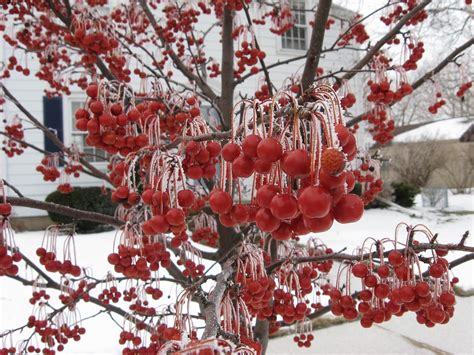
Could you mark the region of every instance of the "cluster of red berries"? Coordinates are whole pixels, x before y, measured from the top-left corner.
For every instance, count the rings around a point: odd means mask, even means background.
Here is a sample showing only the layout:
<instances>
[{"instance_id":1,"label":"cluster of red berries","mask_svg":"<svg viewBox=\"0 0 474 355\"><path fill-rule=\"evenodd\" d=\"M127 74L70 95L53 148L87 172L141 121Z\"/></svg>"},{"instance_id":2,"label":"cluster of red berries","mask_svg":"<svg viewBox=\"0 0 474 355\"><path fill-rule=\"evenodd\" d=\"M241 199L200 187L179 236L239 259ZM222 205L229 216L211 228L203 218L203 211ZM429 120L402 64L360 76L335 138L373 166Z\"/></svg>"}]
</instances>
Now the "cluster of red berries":
<instances>
[{"instance_id":1,"label":"cluster of red berries","mask_svg":"<svg viewBox=\"0 0 474 355\"><path fill-rule=\"evenodd\" d=\"M80 172L84 169L83 168L81 164L74 163L70 163L65 166L64 171L67 175L72 175L76 178L78 178L80 176Z\"/></svg>"},{"instance_id":2,"label":"cluster of red berries","mask_svg":"<svg viewBox=\"0 0 474 355\"><path fill-rule=\"evenodd\" d=\"M122 185L122 182L125 176L127 176L129 165L126 164L125 161L111 161L107 164L107 168L109 172L109 178L114 186L118 186ZM131 193L130 192L127 187L127 195ZM120 200L120 198L116 197L115 199L116 201Z\"/></svg>"},{"instance_id":3,"label":"cluster of red berries","mask_svg":"<svg viewBox=\"0 0 474 355\"><path fill-rule=\"evenodd\" d=\"M424 47L424 43L421 41L417 41L419 42L415 45L414 43L410 43L408 44L408 48L410 51L410 55L408 59L402 65L402 67L406 70L404 71L415 70L418 68L417 63L423 56L424 51L425 53Z\"/></svg>"},{"instance_id":4,"label":"cluster of red berries","mask_svg":"<svg viewBox=\"0 0 474 355\"><path fill-rule=\"evenodd\" d=\"M116 286L111 286L110 288L106 288L102 290L100 294L98 295L98 299L104 304L108 305L110 302L117 303L120 299L122 295L121 293Z\"/></svg>"},{"instance_id":5,"label":"cluster of red berries","mask_svg":"<svg viewBox=\"0 0 474 355\"><path fill-rule=\"evenodd\" d=\"M209 227L205 227L193 231L191 238L194 242L199 243L203 243L211 247L216 247L219 240L219 234L214 230Z\"/></svg>"},{"instance_id":6,"label":"cluster of red berries","mask_svg":"<svg viewBox=\"0 0 474 355\"><path fill-rule=\"evenodd\" d=\"M182 165L186 176L192 179L212 179L216 173L216 165L218 161L218 157L221 151L221 147L219 143L214 141L208 141L207 143L192 141L185 146L185 157L183 160Z\"/></svg>"},{"instance_id":7,"label":"cluster of red berries","mask_svg":"<svg viewBox=\"0 0 474 355\"><path fill-rule=\"evenodd\" d=\"M139 315L141 315L147 317L152 317L156 315L156 310L154 307L150 306L149 302L146 300L144 300L137 299L129 306L129 310Z\"/></svg>"},{"instance_id":8,"label":"cluster of red berries","mask_svg":"<svg viewBox=\"0 0 474 355\"><path fill-rule=\"evenodd\" d=\"M270 16L272 24L270 28L270 32L278 35L282 35L292 28L294 25L294 20L292 11L290 7L282 2L283 5L280 8L274 7L271 11L264 15L263 17Z\"/></svg>"},{"instance_id":9,"label":"cluster of red berries","mask_svg":"<svg viewBox=\"0 0 474 355\"><path fill-rule=\"evenodd\" d=\"M140 103L136 108L132 108L125 114L121 103L109 104L98 98L99 88L97 84L90 84L86 90L86 94L90 98L86 108L81 108L77 110L75 114L76 120L76 128L81 131L88 132L86 139L86 143L90 146L97 147L111 154L121 153L124 157L131 152L145 146L149 143L147 135L142 133L135 136L127 134L126 126L133 122L137 122L143 118L139 108L145 109Z\"/></svg>"},{"instance_id":10,"label":"cluster of red berries","mask_svg":"<svg viewBox=\"0 0 474 355\"><path fill-rule=\"evenodd\" d=\"M8 347L4 346L1 348L0 349L0 355L16 354L17 352L16 347L12 346Z\"/></svg>"},{"instance_id":11,"label":"cluster of red berries","mask_svg":"<svg viewBox=\"0 0 474 355\"><path fill-rule=\"evenodd\" d=\"M150 285L149 284L146 288L145 286L145 293L149 295L151 295L153 300L158 300L163 296L163 292L157 287L154 287Z\"/></svg>"},{"instance_id":12,"label":"cluster of red berries","mask_svg":"<svg viewBox=\"0 0 474 355\"><path fill-rule=\"evenodd\" d=\"M428 272L435 282L429 280L415 279L413 275L418 269L415 264L413 256L403 254L399 251L393 249L388 255L388 263L382 263L376 270L373 264L361 261L351 266L351 271L354 276L362 280L363 289L358 294L359 303L356 310L356 301L348 294L343 296L337 288L330 288L325 291L331 297L331 312L336 315L343 315L347 320L352 320L358 317L359 312L362 316L360 323L365 328L369 328L375 323L380 323L390 320L392 315L400 316L409 311L415 312L419 323L431 327L437 324L446 324L453 315L455 298L452 288L452 282L448 282L448 263L444 257L448 251L439 249L429 267ZM378 252L383 253L383 249Z\"/></svg>"},{"instance_id":13,"label":"cluster of red berries","mask_svg":"<svg viewBox=\"0 0 474 355\"><path fill-rule=\"evenodd\" d=\"M234 11L241 11L243 8L251 3L251 0L246 0L242 1L236 0L217 0L213 2L214 6L215 13L218 18L221 18L223 14L224 6L228 8L229 10Z\"/></svg>"},{"instance_id":14,"label":"cluster of red berries","mask_svg":"<svg viewBox=\"0 0 474 355\"><path fill-rule=\"evenodd\" d=\"M82 299L86 302L90 302L90 296L88 292L95 285L91 284L87 284L86 280L81 280L78 285L76 290L70 284L72 283L68 280L63 281L63 292L59 296L60 301L65 305L69 305L70 306L75 303Z\"/></svg>"},{"instance_id":15,"label":"cluster of red berries","mask_svg":"<svg viewBox=\"0 0 474 355\"><path fill-rule=\"evenodd\" d=\"M146 243L142 249L133 247L128 247L122 244L118 246L118 252L110 254L108 257L108 262L114 266L115 272L120 273L127 277L145 280L149 279L151 275L151 271L156 271L161 266L165 268L169 267L170 263L170 254L161 243Z\"/></svg>"},{"instance_id":16,"label":"cluster of red berries","mask_svg":"<svg viewBox=\"0 0 474 355\"><path fill-rule=\"evenodd\" d=\"M64 194L68 194L72 192L74 190L73 186L69 183L62 183L64 184L59 184L57 188L58 191Z\"/></svg>"},{"instance_id":17,"label":"cluster of red berries","mask_svg":"<svg viewBox=\"0 0 474 355\"><path fill-rule=\"evenodd\" d=\"M435 96L436 96L436 102L428 107L428 111L432 114L437 114L439 109L446 104L446 100L442 99L442 94L441 92L437 92Z\"/></svg>"},{"instance_id":18,"label":"cluster of red berries","mask_svg":"<svg viewBox=\"0 0 474 355\"><path fill-rule=\"evenodd\" d=\"M314 338L313 334L310 333L306 334L302 333L304 334L299 334L294 336L293 340L300 348L304 347L308 348L311 347L311 344L314 339Z\"/></svg>"},{"instance_id":19,"label":"cluster of red berries","mask_svg":"<svg viewBox=\"0 0 474 355\"><path fill-rule=\"evenodd\" d=\"M270 98L270 94L269 89L267 84L263 84L259 87L261 88L255 92L255 97L261 101L263 102L264 101Z\"/></svg>"},{"instance_id":20,"label":"cluster of red berries","mask_svg":"<svg viewBox=\"0 0 474 355\"><path fill-rule=\"evenodd\" d=\"M395 22L402 16L407 13L406 9L405 11L401 5L397 5L392 12L391 12L386 16L381 16L380 19L386 26L388 26L394 22Z\"/></svg>"},{"instance_id":21,"label":"cluster of red berries","mask_svg":"<svg viewBox=\"0 0 474 355\"><path fill-rule=\"evenodd\" d=\"M6 68L6 70L12 71L14 70L18 72L23 73L23 75L27 76L30 74L30 70L29 69L25 67L25 68L21 65L18 62L17 58L14 56L10 56L8 60L8 64Z\"/></svg>"},{"instance_id":22,"label":"cluster of red berries","mask_svg":"<svg viewBox=\"0 0 474 355\"><path fill-rule=\"evenodd\" d=\"M9 250L2 239L0 239L0 276L8 275L9 276L14 276L18 274L19 268L15 263L19 263L22 259L22 255L18 252L14 251L9 251Z\"/></svg>"},{"instance_id":23,"label":"cluster of red berries","mask_svg":"<svg viewBox=\"0 0 474 355\"><path fill-rule=\"evenodd\" d=\"M251 277L244 277L241 275L237 275L237 281L242 283L243 285L240 296L247 306L250 313L254 315L259 319L266 319L273 314L271 303L274 295L274 291L276 284L273 278L262 276L255 279Z\"/></svg>"},{"instance_id":24,"label":"cluster of red berries","mask_svg":"<svg viewBox=\"0 0 474 355\"><path fill-rule=\"evenodd\" d=\"M215 61L211 61L206 68L209 72L209 77L211 78L215 78L219 76L221 74L220 65L219 63Z\"/></svg>"},{"instance_id":25,"label":"cluster of red berries","mask_svg":"<svg viewBox=\"0 0 474 355\"><path fill-rule=\"evenodd\" d=\"M29 300L29 303L33 305L34 305L38 302L42 303L42 299L46 302L50 299L50 295L47 294L45 290L40 290L38 291L33 291L32 296Z\"/></svg>"},{"instance_id":26,"label":"cluster of red berries","mask_svg":"<svg viewBox=\"0 0 474 355\"><path fill-rule=\"evenodd\" d=\"M413 91L411 85L405 82L401 82L398 89L396 91L392 91L390 87L388 80L384 80L379 83L370 80L366 83L370 87L371 93L367 96L367 100L376 104L390 105L401 100L404 97L412 93Z\"/></svg>"},{"instance_id":27,"label":"cluster of red berries","mask_svg":"<svg viewBox=\"0 0 474 355\"><path fill-rule=\"evenodd\" d=\"M156 332L153 333L150 338L151 342L147 347L142 342L142 338L138 334L139 331L146 329L146 325L143 321L136 324L136 331L132 332L132 331L123 330L120 334L119 340L119 344L123 345L128 343L128 347L123 350L123 354L127 355L142 354L159 353L159 348L164 342L174 340L181 340L181 334L177 328L168 326L164 324L159 324L156 329Z\"/></svg>"},{"instance_id":28,"label":"cluster of red berries","mask_svg":"<svg viewBox=\"0 0 474 355\"><path fill-rule=\"evenodd\" d=\"M145 235L153 235L163 233L167 233L171 231L176 237L186 230L185 220L187 211L192 207L195 199L194 193L190 190L182 190L178 192L178 202L181 207L170 208L170 201L168 192L156 191L148 189L142 193L142 199L145 204L153 207L153 217L143 223L142 227Z\"/></svg>"},{"instance_id":29,"label":"cluster of red berries","mask_svg":"<svg viewBox=\"0 0 474 355\"><path fill-rule=\"evenodd\" d=\"M358 23L360 24L355 25L349 32L342 36L338 43L339 46L346 46L350 44L353 39L356 43L361 44L365 43L369 38L370 38L365 29L365 27L362 23ZM357 16L356 19L354 20L357 20Z\"/></svg>"},{"instance_id":30,"label":"cluster of red berries","mask_svg":"<svg viewBox=\"0 0 474 355\"><path fill-rule=\"evenodd\" d=\"M54 182L60 177L60 173L58 169L57 157L55 156L51 155L47 156L41 160L41 164L36 167L36 171L40 172L43 176L43 180L46 181Z\"/></svg>"},{"instance_id":31,"label":"cluster of red berries","mask_svg":"<svg viewBox=\"0 0 474 355\"><path fill-rule=\"evenodd\" d=\"M179 259L177 262L178 266L184 265L185 269L182 272L185 277L189 277L193 279L195 279L203 275L204 273L205 267L203 264L199 264L190 259L184 260Z\"/></svg>"},{"instance_id":32,"label":"cluster of red berries","mask_svg":"<svg viewBox=\"0 0 474 355\"><path fill-rule=\"evenodd\" d=\"M4 120L5 124L4 129L6 134L8 138L3 141L3 145L2 149L8 157L12 157L16 154L17 155L21 155L27 147L27 144L17 142L16 140L22 141L24 138L24 132L23 125L19 122L14 122L14 121L9 124Z\"/></svg>"},{"instance_id":33,"label":"cluster of red berries","mask_svg":"<svg viewBox=\"0 0 474 355\"><path fill-rule=\"evenodd\" d=\"M401 2L406 4L406 8L404 8L400 5L397 5L392 12L391 12L386 16L380 16L380 20L387 26L398 21L401 17L405 15L414 8L417 4L417 0L404 0ZM407 22L407 25L415 25L425 20L429 16L425 10L421 10Z\"/></svg>"},{"instance_id":34,"label":"cluster of red berries","mask_svg":"<svg viewBox=\"0 0 474 355\"><path fill-rule=\"evenodd\" d=\"M274 298L273 311L276 315L280 315L284 323L291 324L295 321L302 320L311 312L310 309L305 302L294 303L294 296L292 293L285 291L281 289L276 289L274 293Z\"/></svg>"},{"instance_id":35,"label":"cluster of red berries","mask_svg":"<svg viewBox=\"0 0 474 355\"><path fill-rule=\"evenodd\" d=\"M395 123L393 119L389 116L386 110L379 106L376 107L361 118L374 126L367 130L372 134L373 139L377 142L382 145L386 144L393 139L393 132L395 128Z\"/></svg>"},{"instance_id":36,"label":"cluster of red berries","mask_svg":"<svg viewBox=\"0 0 474 355\"><path fill-rule=\"evenodd\" d=\"M63 324L57 328L52 322L50 325L47 319L38 319L33 315L29 316L27 326L35 329L35 333L39 335L39 339L45 346L41 353L48 355L52 355L56 353L52 348L56 347L57 351L64 351L64 345L68 343L69 339L72 339L77 342L81 340L81 336L85 334L86 329L78 325L70 326ZM26 350L30 353L39 353L41 349L30 344Z\"/></svg>"},{"instance_id":37,"label":"cluster of red berries","mask_svg":"<svg viewBox=\"0 0 474 355\"><path fill-rule=\"evenodd\" d=\"M68 44L74 47L78 47L82 49L87 53L98 54L104 54L108 52L112 51L118 47L119 43L116 39L111 37L107 36L106 32L101 31L85 26L80 26L83 28L75 28L73 33L68 33L64 35L64 41Z\"/></svg>"},{"instance_id":38,"label":"cluster of red berries","mask_svg":"<svg viewBox=\"0 0 474 355\"><path fill-rule=\"evenodd\" d=\"M257 74L259 71L258 67L254 66L258 63L259 59L261 60L265 58L266 54L262 51L256 48L250 43L247 41L242 41L241 45L241 49L235 51L235 55L238 59L236 63L238 67L234 72L234 77L239 78L241 74L245 71L246 67L250 67L250 73Z\"/></svg>"},{"instance_id":39,"label":"cluster of red berries","mask_svg":"<svg viewBox=\"0 0 474 355\"><path fill-rule=\"evenodd\" d=\"M383 189L383 182L381 178L376 179L371 173L374 168L367 163L362 163L358 170L354 170L353 173L356 181L364 186L363 192L361 197L364 202L364 205L367 205L374 200L375 196L380 193Z\"/></svg>"},{"instance_id":40,"label":"cluster of red berries","mask_svg":"<svg viewBox=\"0 0 474 355\"><path fill-rule=\"evenodd\" d=\"M221 190L214 190L211 194L209 200L210 206L214 213L219 214L221 222L229 226L255 220L256 224L262 231L272 233L273 238L279 240L289 240L294 233L301 234L302 229L308 233L308 227L304 223L312 224L319 231L328 230L331 226L334 218L341 223L348 223L356 221L361 217L363 210L363 202L355 195L345 193L342 187L345 181L345 174L341 174L345 167L346 160L352 160L356 152L355 138L343 125L337 125L336 130L343 151L332 149L325 149L321 160L320 181L321 186L311 186L307 178L311 171L311 158L309 152L304 149L295 149L284 152L282 146L278 140L272 137L264 138L254 134L247 136L240 145L230 142L223 147L222 154L223 159L232 164L232 172L235 177L246 178L255 173L265 174L271 171L273 165L279 163L283 171L292 178L302 179L302 186L297 193L297 198L290 193L283 193L278 185L257 183L255 205L246 206L239 204L234 205L230 194Z\"/></svg>"},{"instance_id":41,"label":"cluster of red berries","mask_svg":"<svg viewBox=\"0 0 474 355\"><path fill-rule=\"evenodd\" d=\"M328 20L326 22L325 26L326 30L329 30L331 27L335 22L336 21L332 18L328 18Z\"/></svg>"},{"instance_id":42,"label":"cluster of red berries","mask_svg":"<svg viewBox=\"0 0 474 355\"><path fill-rule=\"evenodd\" d=\"M126 186L119 186L114 190L112 191L111 198L113 202L122 203L124 207L128 208L137 204L140 200L140 195L136 192L128 190L130 189Z\"/></svg>"},{"instance_id":43,"label":"cluster of red berries","mask_svg":"<svg viewBox=\"0 0 474 355\"><path fill-rule=\"evenodd\" d=\"M465 96L464 95L468 90L472 88L472 82L470 81L465 83L460 86L456 93L456 97L457 96L461 98Z\"/></svg>"},{"instance_id":44,"label":"cluster of red berries","mask_svg":"<svg viewBox=\"0 0 474 355\"><path fill-rule=\"evenodd\" d=\"M72 261L66 259L62 262L56 259L56 253L52 251L47 251L44 247L40 247L36 249L36 254L39 258L40 263L45 266L46 270L50 272L57 272L63 275L69 274L75 277L79 277L81 274L81 270L79 266L72 263Z\"/></svg>"},{"instance_id":45,"label":"cluster of red berries","mask_svg":"<svg viewBox=\"0 0 474 355\"><path fill-rule=\"evenodd\" d=\"M340 100L342 108L346 109L352 107L356 102L356 98L354 94L349 92Z\"/></svg>"},{"instance_id":46,"label":"cluster of red berries","mask_svg":"<svg viewBox=\"0 0 474 355\"><path fill-rule=\"evenodd\" d=\"M131 302L136 299L138 298L137 288L133 286L128 289L124 290L123 295L123 300L127 302Z\"/></svg>"}]
</instances>

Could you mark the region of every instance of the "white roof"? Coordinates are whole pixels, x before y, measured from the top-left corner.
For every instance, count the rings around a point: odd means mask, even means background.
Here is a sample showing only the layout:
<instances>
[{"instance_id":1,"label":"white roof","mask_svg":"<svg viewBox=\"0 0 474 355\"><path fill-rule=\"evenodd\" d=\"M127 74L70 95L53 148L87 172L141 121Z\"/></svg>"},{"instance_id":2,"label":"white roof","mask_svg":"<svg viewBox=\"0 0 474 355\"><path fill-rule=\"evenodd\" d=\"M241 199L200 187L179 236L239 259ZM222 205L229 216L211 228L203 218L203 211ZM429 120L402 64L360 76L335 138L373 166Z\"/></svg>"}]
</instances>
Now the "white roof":
<instances>
[{"instance_id":1,"label":"white roof","mask_svg":"<svg viewBox=\"0 0 474 355\"><path fill-rule=\"evenodd\" d=\"M462 135L474 122L474 118L462 117L464 118L443 119L420 127L401 134L396 136L393 140L394 143L400 143L417 142L429 140L450 140L459 139Z\"/></svg>"}]
</instances>

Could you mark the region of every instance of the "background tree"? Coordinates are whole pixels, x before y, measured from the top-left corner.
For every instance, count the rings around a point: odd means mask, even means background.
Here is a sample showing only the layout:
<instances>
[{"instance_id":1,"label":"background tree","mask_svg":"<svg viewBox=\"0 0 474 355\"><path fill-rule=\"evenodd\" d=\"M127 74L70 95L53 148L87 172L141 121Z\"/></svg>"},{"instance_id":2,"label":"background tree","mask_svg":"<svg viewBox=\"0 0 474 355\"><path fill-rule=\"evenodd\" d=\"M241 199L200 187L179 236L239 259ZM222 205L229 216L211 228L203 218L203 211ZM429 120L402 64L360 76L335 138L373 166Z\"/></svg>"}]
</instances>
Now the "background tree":
<instances>
[{"instance_id":1,"label":"background tree","mask_svg":"<svg viewBox=\"0 0 474 355\"><path fill-rule=\"evenodd\" d=\"M376 169L377 162L365 155L358 159L354 134L365 119L373 139L383 145L391 140L396 125L389 108L416 91L473 45L472 37L449 49L432 68L420 72L417 63L424 55L423 41L414 34L429 17L432 0L384 2L373 13L348 20L331 17L332 0L321 0L311 9L294 8L287 2L251 3L247 1L177 2L129 1L103 13L100 9L107 1L40 0L28 2L2 1L6 17L3 39L15 49L3 69L2 97L16 105L30 125L42 132L61 152L53 154L24 140L23 124L9 121L4 129L6 154L11 156L32 148L46 153L38 171L53 182L60 177L59 164L64 164L64 175L91 174L113 187L112 199L120 205L115 217L26 198L10 181L4 181L0 274L44 290L32 294L39 311L24 326L4 333L2 339L29 326L42 340L36 345L24 342L19 350L51 352L62 350L69 337L77 341L85 330L72 321L58 322L58 315L73 311L88 301L127 320L119 339L126 353L189 351L189 346L198 346L203 352L233 344L257 353L264 352L270 332L295 323L300 331L295 340L299 346L311 346L311 337L306 337L305 321L331 311L352 321L360 314L363 328L389 319L389 315L418 310L419 322L431 326L449 321L453 314L454 296L448 269L472 259L474 248L463 245L467 234L455 245L438 244L435 236L423 228L406 226L407 238L392 251L393 241L379 241L354 255L334 251L314 241L306 247L297 244L298 235L329 230L334 220L349 224L361 218L364 203L370 202L383 186ZM24 254L15 246L9 220L12 206L27 206L120 228L115 251L107 257L115 272L102 280L91 278L73 257L74 225L54 225L47 229L44 242L32 257ZM76 147L67 147L10 92L7 79L13 70L45 80L50 86L48 95L67 95L74 84L83 89L88 97L86 105L75 112L77 129L87 132L86 144L108 152L109 164L106 174L92 165ZM297 11L305 11L313 17L308 53L282 62L265 56L253 29L267 22L277 36L291 29ZM321 56L343 50L360 52L360 59L351 65L329 73L319 66ZM348 284L343 287L341 279L328 281L323 277L336 261L367 285L363 291L352 294ZM183 290L175 306L158 313L155 306L162 296L158 281L175 283ZM295 60L303 63L302 74L293 73L280 89L272 82L271 70ZM239 85L257 75L264 79L255 94L238 101ZM367 95L349 91L348 82L360 75L369 75ZM363 24L377 16L387 28L381 36L371 37ZM342 27L341 35L333 44L324 44L326 29L338 21ZM38 73L31 73L21 53L35 53L39 67ZM204 121L201 111L204 102L216 110L217 122ZM331 297L330 305L308 302L315 291ZM448 264L444 256L452 249L471 253ZM19 266L26 264L39 278L26 279L18 275ZM366 184L362 198L350 193L356 180ZM222 61L218 62L205 53L220 44ZM49 290L60 291L60 307L49 301ZM201 258L218 263L220 271L206 270ZM358 99L368 110L362 113L349 110ZM390 54L397 45L406 52L400 60ZM56 247L57 235L67 234L64 248ZM204 329L198 332L190 323L205 319ZM62 192L71 192L70 180L59 185ZM195 302L200 310L189 313L185 305ZM206 37L218 33L219 43L208 43ZM428 264L427 272L419 274L418 264ZM428 243L420 243L416 236L428 236ZM416 73L416 78L409 81L406 71ZM200 22L208 25L207 31L197 27ZM208 251L198 244L210 245L214 251ZM174 322L164 324L165 317L173 317ZM14 352L18 349L4 348L2 352ZM419 254L435 248L436 253Z\"/></svg>"}]
</instances>

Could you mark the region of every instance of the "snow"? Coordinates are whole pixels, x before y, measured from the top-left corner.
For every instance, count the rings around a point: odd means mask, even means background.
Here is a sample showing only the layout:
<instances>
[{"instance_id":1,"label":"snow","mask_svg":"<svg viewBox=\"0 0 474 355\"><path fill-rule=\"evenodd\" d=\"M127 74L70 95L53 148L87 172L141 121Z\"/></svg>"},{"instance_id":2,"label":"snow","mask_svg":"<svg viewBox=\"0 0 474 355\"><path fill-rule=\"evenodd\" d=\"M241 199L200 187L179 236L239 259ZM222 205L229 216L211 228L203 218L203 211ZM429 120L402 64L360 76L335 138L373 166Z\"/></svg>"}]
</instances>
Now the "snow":
<instances>
[{"instance_id":1,"label":"snow","mask_svg":"<svg viewBox=\"0 0 474 355\"><path fill-rule=\"evenodd\" d=\"M454 119L445 119L434 122L401 134L396 136L393 140L394 143L404 143L417 142L429 140L446 140L459 139L462 135L474 122L474 118L456 118Z\"/></svg>"},{"instance_id":2,"label":"snow","mask_svg":"<svg viewBox=\"0 0 474 355\"><path fill-rule=\"evenodd\" d=\"M394 353L401 354L450 353L463 354L474 353L473 340L474 328L473 323L474 297L464 298L458 297L454 318L446 325L429 329L417 324L413 315L406 315L400 319L396 318L368 330L361 328L357 322L332 327L316 331L313 346L309 349L298 349L291 336L274 339L270 342L268 354L276 354L355 353ZM392 237L397 223L402 221L412 225L424 223L434 232L439 234L438 243L457 243L466 230L473 232L474 195L449 195L449 208L444 211L422 208L419 204L413 208L421 214L423 218L411 217L390 209L368 209L359 222L347 225L335 224L330 231L316 236L336 251L347 247L346 252L351 252L369 237L377 239ZM119 328L110 320L109 314L104 313L93 319L84 322L87 332L79 343L71 342L66 345L66 354L120 354L121 347L118 343ZM23 325L33 308L28 302L32 290L10 279L0 278L0 331ZM93 277L104 278L109 268L105 258L112 252L116 231L97 234L80 235L75 238L78 261L91 273L94 269ZM35 250L42 241L43 232L29 232L15 235L17 244L26 255L37 261ZM461 286L466 289L474 288L474 278L473 263L466 263L453 270L455 276L459 277ZM171 283L162 282L161 287L164 293L159 305L173 304L179 296L179 290ZM95 314L99 309L94 305L81 302L79 309L83 318ZM26 338L31 334L28 328L14 339ZM31 270L21 270L20 276L31 279ZM450 261L464 254L460 252L449 253ZM350 283L355 290L360 283L360 279ZM118 316L113 316L120 325L124 321ZM304 236L302 242L308 240L311 236ZM214 266L213 274L220 270ZM467 245L474 244L468 239ZM204 287L209 288L210 282ZM195 313L197 308L190 310Z\"/></svg>"}]
</instances>

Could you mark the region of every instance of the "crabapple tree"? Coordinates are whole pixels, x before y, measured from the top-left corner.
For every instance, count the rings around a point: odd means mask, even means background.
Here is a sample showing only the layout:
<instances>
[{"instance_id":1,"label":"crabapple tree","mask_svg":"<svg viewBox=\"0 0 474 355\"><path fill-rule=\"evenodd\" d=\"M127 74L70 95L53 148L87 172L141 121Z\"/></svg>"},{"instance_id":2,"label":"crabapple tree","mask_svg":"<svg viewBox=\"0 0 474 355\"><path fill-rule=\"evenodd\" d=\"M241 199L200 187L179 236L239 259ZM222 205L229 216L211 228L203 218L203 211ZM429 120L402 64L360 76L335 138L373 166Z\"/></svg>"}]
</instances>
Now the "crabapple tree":
<instances>
[{"instance_id":1,"label":"crabapple tree","mask_svg":"<svg viewBox=\"0 0 474 355\"><path fill-rule=\"evenodd\" d=\"M381 6L369 14L342 18L334 14L332 0L320 0L311 8L294 7L291 1L210 0L130 0L113 6L106 0L1 0L0 32L11 50L0 72L0 104L13 104L21 114L5 118L3 152L12 159L31 148L44 155L35 170L48 182L59 182L58 190L66 195L74 189L74 180L82 174L92 175L112 189L111 199L119 205L114 217L27 198L11 181L2 180L0 255L0 276L13 279L32 289L30 317L20 327L1 332L0 354L23 352L51 354L67 349L68 341L80 341L88 326L78 311L84 303L93 303L100 311L123 318L118 344L125 354L264 354L270 336L283 327L295 328L295 347L310 347L315 335L311 333L312 320L328 312L351 321L359 317L364 329L414 311L419 326L441 326L453 318L455 306L453 267L473 259L474 248L466 245L467 232L456 244L445 244L425 227L399 224L393 238L366 241L354 254L333 250L324 234L336 223L355 223L363 216L365 206L383 189L378 159L357 147L356 130L367 129L374 143L388 144L397 130L391 107L404 100L460 58L474 43L472 38L446 50L433 67L420 71L426 48L417 31L433 12L432 0L379 1ZM15 206L30 207L115 227L118 235L101 261L112 269L104 278L93 277L76 257L74 224L49 226L34 255L27 255L17 247L9 219ZM86 145L105 152L107 170L99 170L76 145L67 146L12 93L7 84L13 71L47 82L47 96L69 95L73 87L81 89L88 100L74 113L76 129L86 133ZM311 18L307 53L287 59L269 58L259 44L258 27L264 28L281 37L295 26L295 14L302 11ZM359 52L358 60L332 71L320 66L320 58L330 52ZM59 149L52 153L26 140L25 129L38 129ZM289 74L283 84L272 81L272 70L294 62L301 62L301 71ZM163 286L169 283L182 290L175 303L164 307ZM470 94L471 80L464 74L454 99ZM425 108L434 114L446 101L437 93ZM254 92L240 92L242 83L257 79L260 87ZM325 32L337 26L341 31L333 44L325 40ZM382 35L371 34L365 24L375 21L385 30ZM364 81L365 90L351 91L350 81L356 78ZM446 255L453 250L469 253L450 262ZM206 104L216 113L213 121L202 109ZM212 58L207 51L220 47L220 58ZM34 271L35 277L23 277L25 266ZM359 195L352 192L356 182L363 187ZM217 34L218 41L208 41L209 33ZM465 0L455 6L470 7L470 1Z\"/></svg>"}]
</instances>

